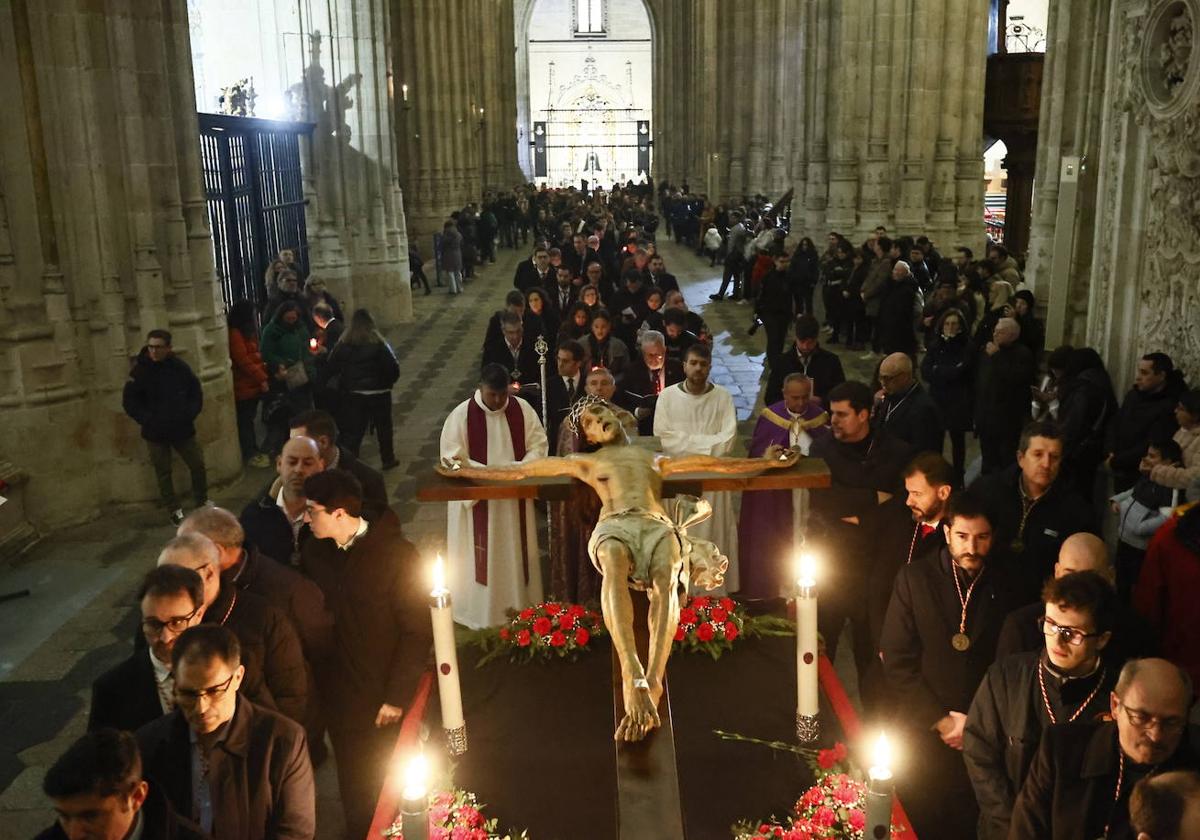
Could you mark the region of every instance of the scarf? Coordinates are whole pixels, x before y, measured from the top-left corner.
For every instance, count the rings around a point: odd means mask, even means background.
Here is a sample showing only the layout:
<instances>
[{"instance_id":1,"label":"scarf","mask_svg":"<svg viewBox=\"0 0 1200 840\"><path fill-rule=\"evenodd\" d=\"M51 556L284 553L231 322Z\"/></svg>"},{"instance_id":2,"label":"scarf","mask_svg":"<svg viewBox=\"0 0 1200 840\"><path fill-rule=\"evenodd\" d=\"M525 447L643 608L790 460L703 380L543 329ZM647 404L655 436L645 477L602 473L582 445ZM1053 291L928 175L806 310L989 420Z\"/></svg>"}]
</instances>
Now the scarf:
<instances>
[{"instance_id":1,"label":"scarf","mask_svg":"<svg viewBox=\"0 0 1200 840\"><path fill-rule=\"evenodd\" d=\"M472 509L476 582L486 586L488 581L488 502L480 499ZM467 414L468 453L471 460L486 464L488 460L486 413L473 397L469 402ZM523 414L516 400L510 396L504 410L513 446L514 460L521 461L526 455L525 432ZM519 505L521 553L525 582L529 582L529 562L526 538L526 506L521 499Z\"/></svg>"}]
</instances>

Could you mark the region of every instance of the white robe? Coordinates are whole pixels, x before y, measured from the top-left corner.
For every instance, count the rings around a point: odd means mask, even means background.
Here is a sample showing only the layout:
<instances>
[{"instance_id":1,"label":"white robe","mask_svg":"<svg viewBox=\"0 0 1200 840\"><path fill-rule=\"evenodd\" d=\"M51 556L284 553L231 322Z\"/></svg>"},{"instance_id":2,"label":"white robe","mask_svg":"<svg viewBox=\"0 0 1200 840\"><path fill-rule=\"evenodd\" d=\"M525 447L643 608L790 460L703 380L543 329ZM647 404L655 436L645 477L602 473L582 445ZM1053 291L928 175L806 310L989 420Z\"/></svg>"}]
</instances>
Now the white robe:
<instances>
[{"instance_id":1,"label":"white robe","mask_svg":"<svg viewBox=\"0 0 1200 840\"><path fill-rule=\"evenodd\" d=\"M657 401L653 430L667 456L698 455L725 456L731 451L737 437L737 417L731 394L722 386L714 384L706 394L697 396L685 391L683 382L663 390ZM713 592L721 594L738 590L738 556L737 517L733 510L733 492L708 492L703 495L712 505L713 513L709 519L688 529L689 535L712 541L729 560L724 585Z\"/></svg>"},{"instance_id":2,"label":"white robe","mask_svg":"<svg viewBox=\"0 0 1200 840\"><path fill-rule=\"evenodd\" d=\"M487 585L477 583L475 573L473 501L449 502L447 514L447 563L454 621L474 629L505 624L507 609L523 609L543 600L543 589L536 528L536 513L531 500L488 500L488 556ZM484 412L487 431L488 466L515 463L512 441L505 410L491 411L484 406L477 390L472 399ZM447 418L442 431L440 448L442 458L455 458L475 466L484 465L469 459L468 406L470 399L457 406ZM511 397L520 405L524 419L526 452L525 462L547 456L547 439L543 426L531 406L521 398ZM521 548L522 535L526 543L529 565L529 581L525 582ZM519 505L526 506L525 535L521 534Z\"/></svg>"}]
</instances>

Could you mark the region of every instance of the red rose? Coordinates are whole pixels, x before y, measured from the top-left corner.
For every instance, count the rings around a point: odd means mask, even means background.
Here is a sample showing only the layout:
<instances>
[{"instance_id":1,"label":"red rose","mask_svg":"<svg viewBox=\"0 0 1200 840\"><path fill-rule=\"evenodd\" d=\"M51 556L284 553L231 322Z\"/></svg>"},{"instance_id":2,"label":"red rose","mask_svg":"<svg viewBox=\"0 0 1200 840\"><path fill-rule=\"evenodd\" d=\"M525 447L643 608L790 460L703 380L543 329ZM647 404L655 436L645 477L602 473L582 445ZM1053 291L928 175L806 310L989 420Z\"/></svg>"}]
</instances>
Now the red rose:
<instances>
[{"instance_id":1,"label":"red rose","mask_svg":"<svg viewBox=\"0 0 1200 840\"><path fill-rule=\"evenodd\" d=\"M735 623L729 621L724 624L724 630L725 638L729 641L735 640L739 635L739 630Z\"/></svg>"},{"instance_id":2,"label":"red rose","mask_svg":"<svg viewBox=\"0 0 1200 840\"><path fill-rule=\"evenodd\" d=\"M714 607L710 613L712 620L719 623L726 621L728 617L728 611L720 607Z\"/></svg>"},{"instance_id":3,"label":"red rose","mask_svg":"<svg viewBox=\"0 0 1200 840\"><path fill-rule=\"evenodd\" d=\"M823 798L820 788L814 786L804 793L801 799L801 803L806 807L812 807L819 804Z\"/></svg>"},{"instance_id":4,"label":"red rose","mask_svg":"<svg viewBox=\"0 0 1200 840\"><path fill-rule=\"evenodd\" d=\"M830 769L838 762L833 750L818 750L817 761L820 768L825 769Z\"/></svg>"},{"instance_id":5,"label":"red rose","mask_svg":"<svg viewBox=\"0 0 1200 840\"><path fill-rule=\"evenodd\" d=\"M546 613L551 616L557 616L561 611L561 606L556 603L547 603L544 608Z\"/></svg>"},{"instance_id":6,"label":"red rose","mask_svg":"<svg viewBox=\"0 0 1200 840\"><path fill-rule=\"evenodd\" d=\"M715 632L711 624L706 622L707 623L700 624L696 631L698 639L703 642L711 642L715 635Z\"/></svg>"},{"instance_id":7,"label":"red rose","mask_svg":"<svg viewBox=\"0 0 1200 840\"><path fill-rule=\"evenodd\" d=\"M691 607L685 607L681 609L680 616L680 623L687 624L695 624L698 619L696 612Z\"/></svg>"},{"instance_id":8,"label":"red rose","mask_svg":"<svg viewBox=\"0 0 1200 840\"><path fill-rule=\"evenodd\" d=\"M580 646L587 645L590 639L590 634L586 628L581 627L576 630L575 637L576 644Z\"/></svg>"},{"instance_id":9,"label":"red rose","mask_svg":"<svg viewBox=\"0 0 1200 840\"><path fill-rule=\"evenodd\" d=\"M708 596L698 596L693 598L690 606L696 609L705 609L709 607L711 600Z\"/></svg>"},{"instance_id":10,"label":"red rose","mask_svg":"<svg viewBox=\"0 0 1200 840\"><path fill-rule=\"evenodd\" d=\"M552 623L550 619L543 616L536 619L533 624L534 632L541 636L547 635L552 630Z\"/></svg>"},{"instance_id":11,"label":"red rose","mask_svg":"<svg viewBox=\"0 0 1200 840\"><path fill-rule=\"evenodd\" d=\"M719 599L719 605L724 609L728 611L733 611L736 605L734 601L726 596Z\"/></svg>"},{"instance_id":12,"label":"red rose","mask_svg":"<svg viewBox=\"0 0 1200 840\"><path fill-rule=\"evenodd\" d=\"M531 608L526 608L520 612L518 616L519 620L523 621L527 621L534 616L534 610Z\"/></svg>"},{"instance_id":13,"label":"red rose","mask_svg":"<svg viewBox=\"0 0 1200 840\"><path fill-rule=\"evenodd\" d=\"M682 626L678 626L674 638L675 641L683 641L686 635L685 629Z\"/></svg>"},{"instance_id":14,"label":"red rose","mask_svg":"<svg viewBox=\"0 0 1200 840\"><path fill-rule=\"evenodd\" d=\"M568 613L578 618L584 616L587 612L585 608L577 604L573 604L568 609Z\"/></svg>"},{"instance_id":15,"label":"red rose","mask_svg":"<svg viewBox=\"0 0 1200 840\"><path fill-rule=\"evenodd\" d=\"M502 640L507 641L510 639L510 630L507 628L503 628L499 631L499 635Z\"/></svg>"},{"instance_id":16,"label":"red rose","mask_svg":"<svg viewBox=\"0 0 1200 840\"><path fill-rule=\"evenodd\" d=\"M842 742L836 742L833 751L835 757L838 762L846 759L848 752L846 745Z\"/></svg>"},{"instance_id":17,"label":"red rose","mask_svg":"<svg viewBox=\"0 0 1200 840\"><path fill-rule=\"evenodd\" d=\"M554 647L562 647L566 645L566 637L561 631L555 631L550 638L550 644Z\"/></svg>"},{"instance_id":18,"label":"red rose","mask_svg":"<svg viewBox=\"0 0 1200 840\"><path fill-rule=\"evenodd\" d=\"M564 613L559 616L558 625L560 629L566 631L574 628L576 621L575 617L569 613Z\"/></svg>"},{"instance_id":19,"label":"red rose","mask_svg":"<svg viewBox=\"0 0 1200 840\"><path fill-rule=\"evenodd\" d=\"M530 645L531 641L531 635L529 630L522 629L518 633L517 638L517 642L520 647L525 647Z\"/></svg>"},{"instance_id":20,"label":"red rose","mask_svg":"<svg viewBox=\"0 0 1200 840\"><path fill-rule=\"evenodd\" d=\"M482 822L482 817L479 811L471 805L463 805L458 812L458 817L472 827L479 826Z\"/></svg>"}]
</instances>

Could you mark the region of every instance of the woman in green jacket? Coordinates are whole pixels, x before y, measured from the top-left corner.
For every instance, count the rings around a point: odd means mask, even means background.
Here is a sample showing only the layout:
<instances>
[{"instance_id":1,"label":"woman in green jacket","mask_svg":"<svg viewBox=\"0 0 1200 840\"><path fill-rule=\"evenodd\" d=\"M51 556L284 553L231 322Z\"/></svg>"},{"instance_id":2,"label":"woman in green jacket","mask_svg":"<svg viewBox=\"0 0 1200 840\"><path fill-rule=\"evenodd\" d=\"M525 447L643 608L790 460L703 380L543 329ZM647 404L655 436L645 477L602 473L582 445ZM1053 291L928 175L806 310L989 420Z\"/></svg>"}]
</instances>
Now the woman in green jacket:
<instances>
[{"instance_id":1,"label":"woman in green jacket","mask_svg":"<svg viewBox=\"0 0 1200 840\"><path fill-rule=\"evenodd\" d=\"M298 303L289 300L282 303L261 333L260 351L270 377L270 394L263 414L268 430L266 449L274 455L280 451L289 434L288 422L292 416L313 407L312 384L316 374L314 350L311 344L311 337Z\"/></svg>"}]
</instances>

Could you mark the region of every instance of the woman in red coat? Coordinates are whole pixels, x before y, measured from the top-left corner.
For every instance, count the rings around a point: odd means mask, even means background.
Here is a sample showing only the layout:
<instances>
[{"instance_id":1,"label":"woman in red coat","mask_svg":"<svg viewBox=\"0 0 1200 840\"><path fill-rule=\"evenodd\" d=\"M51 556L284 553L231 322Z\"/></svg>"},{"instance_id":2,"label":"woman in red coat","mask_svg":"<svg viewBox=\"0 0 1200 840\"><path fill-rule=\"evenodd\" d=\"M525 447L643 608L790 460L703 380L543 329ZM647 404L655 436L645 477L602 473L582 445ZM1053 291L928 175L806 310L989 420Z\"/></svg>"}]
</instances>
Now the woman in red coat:
<instances>
[{"instance_id":1,"label":"woman in red coat","mask_svg":"<svg viewBox=\"0 0 1200 840\"><path fill-rule=\"evenodd\" d=\"M1195 686L1200 686L1200 622L1196 618L1195 606L1200 592L1200 504L1193 504L1180 515L1173 516L1159 528L1149 543L1134 594L1134 607L1150 624L1158 636L1163 655L1189 672Z\"/></svg>"},{"instance_id":2,"label":"woman in red coat","mask_svg":"<svg viewBox=\"0 0 1200 840\"><path fill-rule=\"evenodd\" d=\"M260 451L256 440L255 417L260 398L269 391L269 380L265 365L259 350L257 322L253 304L246 299L235 303L227 314L229 349L233 372L234 391L239 442L244 462L254 467L269 467L270 459Z\"/></svg>"}]
</instances>

